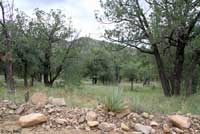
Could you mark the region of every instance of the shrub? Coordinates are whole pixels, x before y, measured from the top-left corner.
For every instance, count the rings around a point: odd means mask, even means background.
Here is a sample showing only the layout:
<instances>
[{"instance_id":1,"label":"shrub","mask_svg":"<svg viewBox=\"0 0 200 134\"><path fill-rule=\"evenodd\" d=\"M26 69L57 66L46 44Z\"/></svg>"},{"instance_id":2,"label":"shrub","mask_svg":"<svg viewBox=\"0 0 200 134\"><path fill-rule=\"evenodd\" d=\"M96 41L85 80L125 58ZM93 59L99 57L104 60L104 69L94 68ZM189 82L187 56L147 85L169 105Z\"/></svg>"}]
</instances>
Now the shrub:
<instances>
[{"instance_id":1,"label":"shrub","mask_svg":"<svg viewBox=\"0 0 200 134\"><path fill-rule=\"evenodd\" d=\"M106 95L103 101L103 103L108 111L117 112L118 112L128 107L126 105L124 102L124 96L123 91L119 89L114 89L116 90L112 90L112 92L110 94Z\"/></svg>"}]
</instances>

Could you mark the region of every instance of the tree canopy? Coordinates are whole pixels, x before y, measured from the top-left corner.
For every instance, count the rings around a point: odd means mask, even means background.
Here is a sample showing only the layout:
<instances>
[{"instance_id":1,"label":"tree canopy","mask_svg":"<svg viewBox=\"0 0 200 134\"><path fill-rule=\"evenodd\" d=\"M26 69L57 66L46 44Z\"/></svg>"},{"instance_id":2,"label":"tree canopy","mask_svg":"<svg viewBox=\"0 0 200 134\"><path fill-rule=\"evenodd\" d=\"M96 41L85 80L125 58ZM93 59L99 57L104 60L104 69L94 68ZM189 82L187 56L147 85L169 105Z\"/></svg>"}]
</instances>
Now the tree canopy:
<instances>
[{"instance_id":1,"label":"tree canopy","mask_svg":"<svg viewBox=\"0 0 200 134\"><path fill-rule=\"evenodd\" d=\"M167 96L176 95L180 94L184 61L185 61L185 52L185 48L189 48L193 44L190 42L194 40L199 37L199 33L194 30L197 25L200 15L199 8L200 4L198 0L191 0L193 1L185 0L158 0L147 0L143 1L135 0L108 0L100 2L103 9L103 15L97 13L97 18L100 22L107 23L111 23L114 25L114 29L104 31L107 38L112 41L121 43L125 46L129 46L137 49L141 52L154 55L158 70L164 93ZM168 76L166 73L166 67L164 62L167 57L163 55L167 52L165 51L170 51L173 56L170 63L170 73Z\"/></svg>"}]
</instances>

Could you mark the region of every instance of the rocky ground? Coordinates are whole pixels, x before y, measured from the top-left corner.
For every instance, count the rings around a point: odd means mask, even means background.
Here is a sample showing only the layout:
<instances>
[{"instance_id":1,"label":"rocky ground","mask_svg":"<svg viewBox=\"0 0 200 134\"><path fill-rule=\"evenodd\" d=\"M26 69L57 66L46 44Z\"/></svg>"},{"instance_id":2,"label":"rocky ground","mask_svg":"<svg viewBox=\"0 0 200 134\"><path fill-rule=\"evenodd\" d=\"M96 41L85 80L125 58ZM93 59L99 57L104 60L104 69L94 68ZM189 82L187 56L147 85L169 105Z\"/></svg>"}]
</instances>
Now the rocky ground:
<instances>
[{"instance_id":1,"label":"rocky ground","mask_svg":"<svg viewBox=\"0 0 200 134\"><path fill-rule=\"evenodd\" d=\"M98 105L96 109L78 108L70 108L65 106L65 102L63 98L47 98L47 96L41 93L37 93L32 96L30 102L25 104L16 104L11 101L5 100L0 101L0 133L5 134L58 134L105 134L121 134L125 133L132 134L193 134L200 134L200 116L188 114L186 115L174 114L176 115L151 114L147 113L134 113L127 109L122 111L118 113L108 112L104 109L102 105Z\"/></svg>"}]
</instances>

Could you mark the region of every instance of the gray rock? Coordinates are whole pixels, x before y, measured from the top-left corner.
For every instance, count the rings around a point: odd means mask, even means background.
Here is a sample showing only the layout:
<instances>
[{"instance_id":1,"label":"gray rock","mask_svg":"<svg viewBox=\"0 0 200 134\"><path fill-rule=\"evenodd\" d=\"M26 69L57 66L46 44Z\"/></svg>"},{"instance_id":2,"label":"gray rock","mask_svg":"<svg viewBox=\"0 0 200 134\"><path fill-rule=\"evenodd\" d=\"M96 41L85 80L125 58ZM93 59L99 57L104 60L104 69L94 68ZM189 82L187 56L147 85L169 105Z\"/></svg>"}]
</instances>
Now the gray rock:
<instances>
[{"instance_id":1,"label":"gray rock","mask_svg":"<svg viewBox=\"0 0 200 134\"><path fill-rule=\"evenodd\" d=\"M136 123L134 127L136 131L139 131L144 133L145 134L150 134L152 130L152 127L143 125L138 123L137 124Z\"/></svg>"},{"instance_id":2,"label":"gray rock","mask_svg":"<svg viewBox=\"0 0 200 134\"><path fill-rule=\"evenodd\" d=\"M17 109L16 109L15 113L18 114L19 114L23 113L25 109L24 106L21 106Z\"/></svg>"},{"instance_id":3,"label":"gray rock","mask_svg":"<svg viewBox=\"0 0 200 134\"><path fill-rule=\"evenodd\" d=\"M16 104L12 103L8 105L8 109L9 108L13 110L16 110L18 108Z\"/></svg>"},{"instance_id":4,"label":"gray rock","mask_svg":"<svg viewBox=\"0 0 200 134\"><path fill-rule=\"evenodd\" d=\"M89 121L96 121L97 117L97 114L93 111L89 111L86 115L86 120Z\"/></svg>"},{"instance_id":5,"label":"gray rock","mask_svg":"<svg viewBox=\"0 0 200 134\"><path fill-rule=\"evenodd\" d=\"M99 122L97 121L88 121L87 123L89 127L93 127L98 126Z\"/></svg>"},{"instance_id":6,"label":"gray rock","mask_svg":"<svg viewBox=\"0 0 200 134\"><path fill-rule=\"evenodd\" d=\"M57 123L62 125L68 122L67 121L66 119L59 118L55 120L56 122Z\"/></svg>"},{"instance_id":7,"label":"gray rock","mask_svg":"<svg viewBox=\"0 0 200 134\"><path fill-rule=\"evenodd\" d=\"M56 106L65 106L66 104L64 98L52 98L50 101L50 103Z\"/></svg>"},{"instance_id":8,"label":"gray rock","mask_svg":"<svg viewBox=\"0 0 200 134\"><path fill-rule=\"evenodd\" d=\"M116 125L114 124L109 123L105 122L104 122L100 124L99 123L98 128L101 130L107 132L112 131L116 129Z\"/></svg>"}]
</instances>

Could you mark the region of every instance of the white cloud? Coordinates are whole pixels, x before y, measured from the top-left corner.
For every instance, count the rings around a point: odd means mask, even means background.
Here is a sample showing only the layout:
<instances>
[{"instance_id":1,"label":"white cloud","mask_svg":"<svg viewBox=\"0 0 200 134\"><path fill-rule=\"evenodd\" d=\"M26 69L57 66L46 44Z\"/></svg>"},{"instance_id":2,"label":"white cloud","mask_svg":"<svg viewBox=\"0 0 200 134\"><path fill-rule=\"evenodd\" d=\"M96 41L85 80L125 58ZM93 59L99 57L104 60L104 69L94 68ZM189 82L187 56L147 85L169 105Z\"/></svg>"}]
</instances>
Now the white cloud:
<instances>
[{"instance_id":1,"label":"white cloud","mask_svg":"<svg viewBox=\"0 0 200 134\"><path fill-rule=\"evenodd\" d=\"M48 12L51 9L61 9L65 13L67 17L72 17L72 22L73 20L74 27L81 31L81 36L89 35L94 38L100 39L100 37L103 32L103 30L100 23L95 19L94 11L100 9L100 5L99 0L15 0L15 7L21 9L19 10L25 11L28 15L32 15L33 11L35 8L39 8Z\"/></svg>"}]
</instances>

